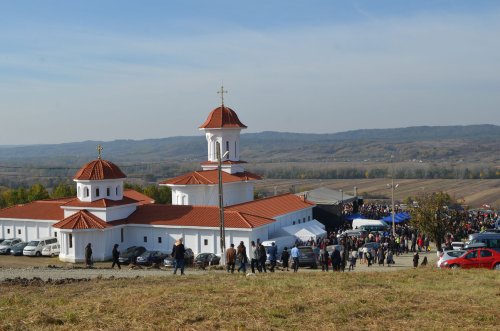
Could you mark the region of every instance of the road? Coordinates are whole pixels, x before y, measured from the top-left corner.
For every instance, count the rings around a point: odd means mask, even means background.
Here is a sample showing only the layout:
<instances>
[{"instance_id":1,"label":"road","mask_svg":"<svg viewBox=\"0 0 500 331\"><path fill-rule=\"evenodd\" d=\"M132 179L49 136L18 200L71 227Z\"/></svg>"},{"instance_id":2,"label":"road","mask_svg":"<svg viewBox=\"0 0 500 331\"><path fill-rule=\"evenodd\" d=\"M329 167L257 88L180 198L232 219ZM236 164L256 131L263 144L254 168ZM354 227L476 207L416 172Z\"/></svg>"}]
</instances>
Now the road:
<instances>
[{"instance_id":1,"label":"road","mask_svg":"<svg viewBox=\"0 0 500 331\"><path fill-rule=\"evenodd\" d=\"M135 269L128 266L122 266L121 270L110 268L111 262L97 263L93 269L85 269L82 264L73 264L60 262L57 258L14 256L10 256L0 255L0 281L17 277L31 279L37 277L43 280L54 279L52 280L72 278L75 279L98 278L108 278L112 277L117 278L128 278L158 276L173 276L172 269L163 268L159 269L151 268ZM361 264L358 262L354 272L395 272L413 267L412 254L406 254L394 257L396 264L389 266L380 266L376 264L370 267L365 264ZM221 270L201 270L193 268L186 268L186 275L201 275L215 272L219 273L225 272ZM437 259L435 251L427 253L420 253L420 263L426 256L428 259L428 267L434 267ZM307 273L321 272L321 269L300 268L298 272L309 272ZM280 270L276 272L284 272Z\"/></svg>"}]
</instances>

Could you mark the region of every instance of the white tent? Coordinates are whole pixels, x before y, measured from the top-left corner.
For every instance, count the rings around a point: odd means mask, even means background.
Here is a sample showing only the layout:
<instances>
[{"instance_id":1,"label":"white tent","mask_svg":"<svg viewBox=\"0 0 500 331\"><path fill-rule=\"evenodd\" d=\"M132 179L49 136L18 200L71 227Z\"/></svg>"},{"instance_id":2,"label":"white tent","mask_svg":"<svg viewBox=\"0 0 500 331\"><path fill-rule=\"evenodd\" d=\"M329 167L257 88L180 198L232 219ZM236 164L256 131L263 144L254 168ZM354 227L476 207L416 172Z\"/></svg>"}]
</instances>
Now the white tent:
<instances>
[{"instance_id":1,"label":"white tent","mask_svg":"<svg viewBox=\"0 0 500 331\"><path fill-rule=\"evenodd\" d=\"M327 234L323 224L316 220L314 220L305 223L297 224L281 228L275 235L278 236L295 235L299 240L306 241L312 238L314 240L325 237Z\"/></svg>"}]
</instances>

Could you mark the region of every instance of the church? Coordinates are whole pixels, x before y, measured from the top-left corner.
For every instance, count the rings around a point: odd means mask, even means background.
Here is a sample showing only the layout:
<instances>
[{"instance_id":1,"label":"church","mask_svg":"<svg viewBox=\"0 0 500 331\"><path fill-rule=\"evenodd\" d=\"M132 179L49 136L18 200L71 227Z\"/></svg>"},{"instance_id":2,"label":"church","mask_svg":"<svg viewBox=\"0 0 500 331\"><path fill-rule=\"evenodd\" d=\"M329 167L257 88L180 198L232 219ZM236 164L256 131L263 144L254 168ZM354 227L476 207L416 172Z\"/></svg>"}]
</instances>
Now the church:
<instances>
[{"instance_id":1,"label":"church","mask_svg":"<svg viewBox=\"0 0 500 331\"><path fill-rule=\"evenodd\" d=\"M246 127L231 108L225 106L222 98L222 104L211 112L199 129L204 132L207 143L207 161L200 164L202 169L160 182L172 189L172 205L155 204L151 199L135 191L123 189L126 176L115 163L102 159L100 148L98 158L82 166L73 179L77 189L77 197L36 201L21 205L16 205L0 210L0 238L20 238L25 241L51 236L57 237L61 251L59 257L61 261L76 263L84 261L85 245L92 243L94 261L109 261L114 244L119 244L122 249L131 246L143 246L150 250L159 250L169 252L177 239L183 239L186 248L191 248L195 254L206 252L220 254L219 165L220 157L224 212L223 212L226 246L243 241L248 250L252 241L264 241L276 234L283 227L312 221L312 210L315 204L293 194L284 194L254 201L254 183L262 178L244 169L245 161L240 160L240 131Z\"/></svg>"}]
</instances>

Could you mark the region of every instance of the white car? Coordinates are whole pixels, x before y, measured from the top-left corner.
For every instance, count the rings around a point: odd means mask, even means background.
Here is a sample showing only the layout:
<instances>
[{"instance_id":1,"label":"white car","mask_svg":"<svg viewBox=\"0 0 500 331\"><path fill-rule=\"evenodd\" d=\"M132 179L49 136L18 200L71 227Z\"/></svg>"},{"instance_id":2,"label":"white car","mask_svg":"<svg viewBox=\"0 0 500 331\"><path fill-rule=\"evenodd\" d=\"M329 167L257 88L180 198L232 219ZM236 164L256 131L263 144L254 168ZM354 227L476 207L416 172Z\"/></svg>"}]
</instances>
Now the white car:
<instances>
[{"instance_id":1,"label":"white car","mask_svg":"<svg viewBox=\"0 0 500 331\"><path fill-rule=\"evenodd\" d=\"M437 262L436 264L438 268L440 268L442 263L448 260L457 258L461 256L467 252L466 250L446 250L448 251L443 251L440 255L440 257Z\"/></svg>"},{"instance_id":2,"label":"white car","mask_svg":"<svg viewBox=\"0 0 500 331\"><path fill-rule=\"evenodd\" d=\"M58 256L60 252L60 245L56 243L57 244L50 244L45 246L42 250L42 255L45 256L49 256L53 257L54 256Z\"/></svg>"}]
</instances>

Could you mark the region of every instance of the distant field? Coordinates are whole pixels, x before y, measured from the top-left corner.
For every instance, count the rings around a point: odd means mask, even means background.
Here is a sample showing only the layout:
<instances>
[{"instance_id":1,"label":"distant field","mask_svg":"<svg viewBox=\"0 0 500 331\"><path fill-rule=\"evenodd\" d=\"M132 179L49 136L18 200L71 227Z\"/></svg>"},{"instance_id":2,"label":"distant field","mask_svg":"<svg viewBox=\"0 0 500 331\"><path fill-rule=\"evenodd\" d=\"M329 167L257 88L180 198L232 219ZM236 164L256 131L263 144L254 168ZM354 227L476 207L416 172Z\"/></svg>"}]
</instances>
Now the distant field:
<instances>
[{"instance_id":1,"label":"distant field","mask_svg":"<svg viewBox=\"0 0 500 331\"><path fill-rule=\"evenodd\" d=\"M488 204L500 210L500 179L481 180L431 179L433 180L407 179L405 180L395 180L395 183L399 183L399 187L395 191L395 199L400 201L409 196L414 196L423 192L433 192L442 190L448 193L452 196L473 208L479 207L483 204ZM390 179L360 179L338 180L275 180L267 179L260 182L256 185L256 189L267 194L274 194L275 187L278 194L279 193L289 192L294 185L295 193L320 187L326 187L337 190L341 189L347 194L353 194L353 187L356 186L358 191L358 195L362 195L375 198L383 198L390 199L391 193L386 185L390 183Z\"/></svg>"},{"instance_id":2,"label":"distant field","mask_svg":"<svg viewBox=\"0 0 500 331\"><path fill-rule=\"evenodd\" d=\"M500 295L500 273L489 270L453 270L419 269L398 272L378 273L276 273L247 277L243 275L211 274L201 276L171 277L155 277L107 280L101 279L80 283L56 285L37 285L27 286L0 284L0 330L226 330L408 330L412 329L427 330L498 330L500 323L498 316L498 299Z\"/></svg>"}]
</instances>

